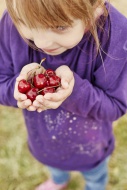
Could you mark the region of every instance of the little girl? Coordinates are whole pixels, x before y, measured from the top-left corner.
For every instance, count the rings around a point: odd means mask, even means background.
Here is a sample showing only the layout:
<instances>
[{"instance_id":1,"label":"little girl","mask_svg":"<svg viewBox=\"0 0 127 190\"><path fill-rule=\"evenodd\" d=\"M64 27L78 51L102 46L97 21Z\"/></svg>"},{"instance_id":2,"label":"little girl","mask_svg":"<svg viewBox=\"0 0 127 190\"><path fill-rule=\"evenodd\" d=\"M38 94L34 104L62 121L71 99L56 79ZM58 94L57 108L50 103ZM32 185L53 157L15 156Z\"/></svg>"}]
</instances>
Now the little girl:
<instances>
[{"instance_id":1,"label":"little girl","mask_svg":"<svg viewBox=\"0 0 127 190\"><path fill-rule=\"evenodd\" d=\"M28 132L28 140L29 148L33 156L39 161L47 166L51 174L51 178L44 183L38 186L35 190L61 190L67 186L70 178L69 171L79 171L83 176L86 181L86 185L85 190L105 190L108 179L108 160L114 149L114 137L112 127L112 122L116 120L126 112L127 104L127 19L108 3L101 0L73 0L69 1L65 0L6 0L7 10L4 14L0 22L0 103L4 105L22 108ZM20 79L25 79L30 70L37 68L38 64L44 58L46 58L42 65L42 69L53 69L61 79L61 85L54 94L48 93L44 96L38 95L33 103L25 95L19 92L17 87Z\"/></svg>"}]
</instances>

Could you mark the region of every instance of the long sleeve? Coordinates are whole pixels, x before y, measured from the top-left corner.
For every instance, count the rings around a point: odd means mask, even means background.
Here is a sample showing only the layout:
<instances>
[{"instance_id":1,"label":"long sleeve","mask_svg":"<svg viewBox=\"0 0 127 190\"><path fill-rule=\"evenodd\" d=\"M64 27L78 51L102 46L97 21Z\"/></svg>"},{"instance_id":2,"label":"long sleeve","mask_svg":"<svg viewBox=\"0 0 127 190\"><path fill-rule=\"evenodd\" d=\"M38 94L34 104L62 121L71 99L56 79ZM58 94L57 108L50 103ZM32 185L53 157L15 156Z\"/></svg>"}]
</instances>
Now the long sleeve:
<instances>
[{"instance_id":1,"label":"long sleeve","mask_svg":"<svg viewBox=\"0 0 127 190\"><path fill-rule=\"evenodd\" d=\"M16 102L14 99L13 95L14 89L14 85L16 76L14 76L13 66L11 57L10 52L11 54L10 43L10 29L11 25L9 22L8 18L4 15L0 22L0 103L5 105L16 106Z\"/></svg>"},{"instance_id":2,"label":"long sleeve","mask_svg":"<svg viewBox=\"0 0 127 190\"><path fill-rule=\"evenodd\" d=\"M17 76L18 76L20 71L23 66L24 63L26 63L26 57L24 51L21 50L25 50L25 47L23 47L23 43L21 41L20 43L21 39L18 34L7 12L5 11L2 18L0 22L0 104L17 107L17 103L15 99L14 98L14 92L15 80ZM17 41L20 40L19 42Z\"/></svg>"},{"instance_id":3,"label":"long sleeve","mask_svg":"<svg viewBox=\"0 0 127 190\"><path fill-rule=\"evenodd\" d=\"M74 90L72 94L62 105L62 107L74 113L83 117L91 116L92 117L97 119L95 120L106 120L113 121L117 119L126 112L127 105L127 65L126 63L125 65L120 73L117 77L116 81L112 84L110 85L108 89L102 89L102 87L97 84L92 84L86 79L82 80L77 74L74 74L75 78L75 85Z\"/></svg>"}]
</instances>

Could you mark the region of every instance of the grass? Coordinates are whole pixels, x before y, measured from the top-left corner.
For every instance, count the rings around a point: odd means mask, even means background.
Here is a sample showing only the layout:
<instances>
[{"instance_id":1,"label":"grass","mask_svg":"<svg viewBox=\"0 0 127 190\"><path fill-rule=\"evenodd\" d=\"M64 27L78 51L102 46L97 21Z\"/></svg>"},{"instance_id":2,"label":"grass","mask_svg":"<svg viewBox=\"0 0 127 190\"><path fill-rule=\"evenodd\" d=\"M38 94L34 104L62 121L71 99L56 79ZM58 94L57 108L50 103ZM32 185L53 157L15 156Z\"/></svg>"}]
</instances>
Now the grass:
<instances>
[{"instance_id":1,"label":"grass","mask_svg":"<svg viewBox=\"0 0 127 190\"><path fill-rule=\"evenodd\" d=\"M0 165L0 190L34 190L35 186L44 181L48 178L49 174L46 168L35 160L31 155L28 150L27 143L27 135L25 126L21 111L20 109L16 109L9 107L0 106ZM111 158L109 165L109 172L110 180L108 185L107 190L127 190L127 170L126 172L127 164L127 150L126 152L127 146L127 115L126 115L114 123L114 131L116 138L116 148ZM83 189L84 183L82 176L78 173L74 172L71 177L71 181L67 190L79 190Z\"/></svg>"}]
</instances>

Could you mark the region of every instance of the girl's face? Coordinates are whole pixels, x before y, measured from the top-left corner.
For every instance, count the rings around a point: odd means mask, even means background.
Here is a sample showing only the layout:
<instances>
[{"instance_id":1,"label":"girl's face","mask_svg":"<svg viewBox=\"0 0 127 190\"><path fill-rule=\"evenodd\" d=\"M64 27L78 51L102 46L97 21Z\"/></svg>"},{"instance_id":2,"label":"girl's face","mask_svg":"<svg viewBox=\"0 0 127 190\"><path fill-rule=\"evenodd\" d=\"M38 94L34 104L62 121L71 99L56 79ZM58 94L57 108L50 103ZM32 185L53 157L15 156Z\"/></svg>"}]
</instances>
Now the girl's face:
<instances>
[{"instance_id":1,"label":"girl's face","mask_svg":"<svg viewBox=\"0 0 127 190\"><path fill-rule=\"evenodd\" d=\"M81 40L83 36L85 31L85 27L83 22L80 20L74 20L74 21L71 27L61 26L56 27L58 28L50 28L46 29L40 28L35 28L31 29L21 23L20 28L20 32L22 33L23 37L34 42L35 46L40 49L47 54L52 55L58 55L66 51L67 50L72 48L78 44Z\"/></svg>"}]
</instances>

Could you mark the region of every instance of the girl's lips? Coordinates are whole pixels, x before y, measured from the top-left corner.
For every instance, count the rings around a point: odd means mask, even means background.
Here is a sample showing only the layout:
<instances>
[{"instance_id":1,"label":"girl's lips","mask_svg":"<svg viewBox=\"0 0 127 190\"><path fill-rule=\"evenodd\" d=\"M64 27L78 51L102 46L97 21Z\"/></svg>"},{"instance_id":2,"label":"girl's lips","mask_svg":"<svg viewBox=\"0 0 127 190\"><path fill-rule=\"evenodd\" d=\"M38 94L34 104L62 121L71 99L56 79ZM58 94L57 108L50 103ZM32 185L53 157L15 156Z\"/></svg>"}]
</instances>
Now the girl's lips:
<instances>
[{"instance_id":1,"label":"girl's lips","mask_svg":"<svg viewBox=\"0 0 127 190\"><path fill-rule=\"evenodd\" d=\"M43 51L48 52L53 52L59 49L60 48L56 48L54 49L43 49Z\"/></svg>"}]
</instances>

